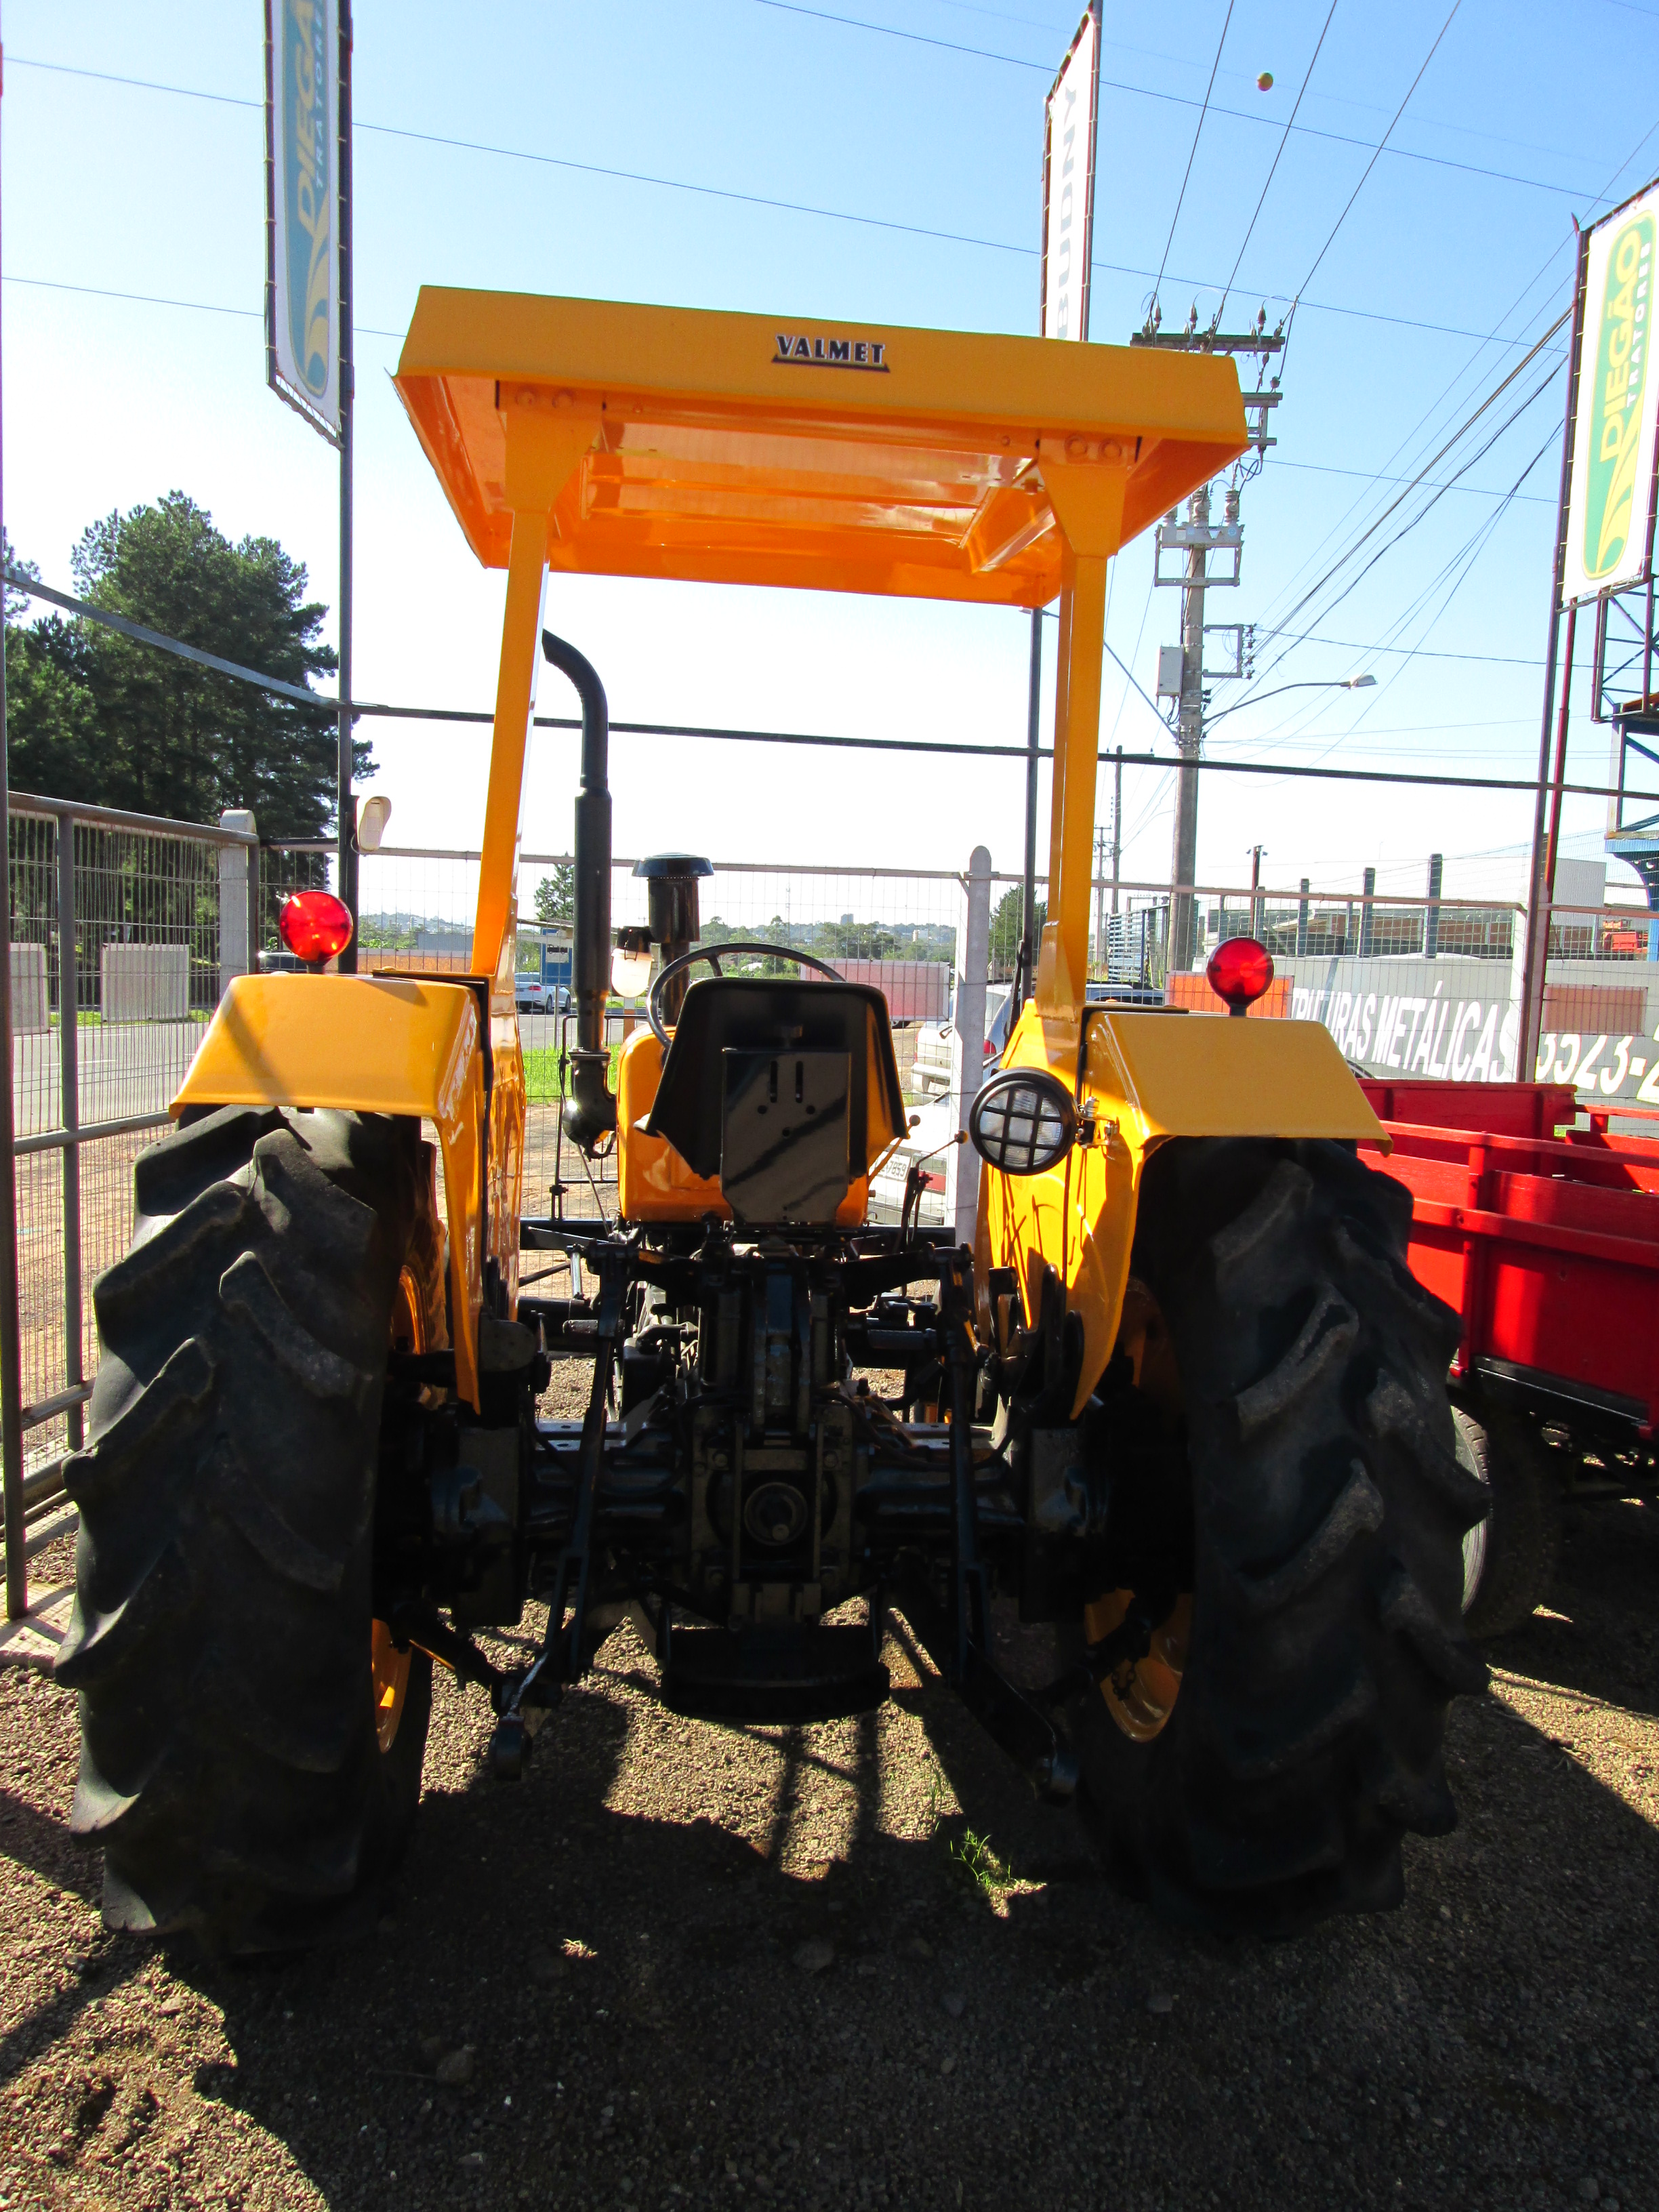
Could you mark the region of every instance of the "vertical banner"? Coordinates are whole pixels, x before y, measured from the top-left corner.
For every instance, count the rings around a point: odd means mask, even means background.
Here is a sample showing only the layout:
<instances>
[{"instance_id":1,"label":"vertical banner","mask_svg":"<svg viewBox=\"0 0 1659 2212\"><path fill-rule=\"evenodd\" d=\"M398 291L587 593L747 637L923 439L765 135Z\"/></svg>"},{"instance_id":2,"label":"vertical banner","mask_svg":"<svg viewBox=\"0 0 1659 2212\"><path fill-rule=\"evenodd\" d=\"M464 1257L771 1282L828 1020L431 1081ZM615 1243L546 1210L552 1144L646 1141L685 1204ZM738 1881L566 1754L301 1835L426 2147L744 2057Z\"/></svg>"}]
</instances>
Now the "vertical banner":
<instances>
[{"instance_id":1,"label":"vertical banner","mask_svg":"<svg viewBox=\"0 0 1659 2212\"><path fill-rule=\"evenodd\" d=\"M1060 339L1087 339L1100 49L1099 0L1091 0L1045 103L1041 335Z\"/></svg>"},{"instance_id":2,"label":"vertical banner","mask_svg":"<svg viewBox=\"0 0 1659 2212\"><path fill-rule=\"evenodd\" d=\"M267 246L266 295L267 382L333 443L340 439L338 0L266 0Z\"/></svg>"},{"instance_id":3,"label":"vertical banner","mask_svg":"<svg viewBox=\"0 0 1659 2212\"><path fill-rule=\"evenodd\" d=\"M1659 186L1652 185L1594 227L1589 237L1578 362L1578 381L1563 564L1562 605L1571 605L1641 582L1647 577L1653 503L1656 419L1659 416L1659 367L1652 360L1656 246L1659 242Z\"/></svg>"}]
</instances>

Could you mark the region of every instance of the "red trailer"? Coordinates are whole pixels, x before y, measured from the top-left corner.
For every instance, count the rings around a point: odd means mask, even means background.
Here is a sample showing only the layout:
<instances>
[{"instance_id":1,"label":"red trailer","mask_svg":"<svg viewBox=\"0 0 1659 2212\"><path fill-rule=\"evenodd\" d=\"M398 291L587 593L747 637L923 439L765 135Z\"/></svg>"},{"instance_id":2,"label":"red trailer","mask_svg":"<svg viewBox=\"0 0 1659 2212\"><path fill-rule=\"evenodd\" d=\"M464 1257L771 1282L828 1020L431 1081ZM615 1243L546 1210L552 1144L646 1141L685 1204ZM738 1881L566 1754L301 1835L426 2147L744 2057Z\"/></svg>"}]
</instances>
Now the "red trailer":
<instances>
[{"instance_id":1,"label":"red trailer","mask_svg":"<svg viewBox=\"0 0 1659 2212\"><path fill-rule=\"evenodd\" d=\"M843 957L835 959L836 970L845 981L870 984L882 990L887 1000L890 1019L895 1025L941 1019L946 1012L951 973L950 966L943 961L860 959Z\"/></svg>"},{"instance_id":2,"label":"red trailer","mask_svg":"<svg viewBox=\"0 0 1659 2212\"><path fill-rule=\"evenodd\" d=\"M1476 1633L1493 1634L1525 1619L1546 1595L1555 1558L1563 1496L1654 1495L1659 1416L1659 1140L1609 1133L1604 1112L1574 1127L1579 1104L1570 1086L1364 1080L1363 1086L1394 1143L1391 1153L1364 1146L1370 1163L1402 1182L1413 1196L1410 1262L1416 1277L1462 1315L1463 1334L1450 1376L1462 1458L1492 1490L1492 1513L1466 1540L1465 1613Z\"/></svg>"}]
</instances>

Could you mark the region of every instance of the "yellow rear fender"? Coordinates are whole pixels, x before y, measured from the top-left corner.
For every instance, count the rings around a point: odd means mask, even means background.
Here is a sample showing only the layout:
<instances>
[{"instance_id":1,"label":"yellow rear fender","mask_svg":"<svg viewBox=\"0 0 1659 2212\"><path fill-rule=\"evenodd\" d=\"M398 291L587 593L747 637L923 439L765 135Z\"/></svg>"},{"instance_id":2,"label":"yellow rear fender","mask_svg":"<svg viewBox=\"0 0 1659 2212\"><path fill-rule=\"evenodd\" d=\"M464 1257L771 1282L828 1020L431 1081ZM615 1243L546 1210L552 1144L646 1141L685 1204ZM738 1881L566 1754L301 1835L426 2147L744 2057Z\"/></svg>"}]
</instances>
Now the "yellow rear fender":
<instances>
[{"instance_id":1,"label":"yellow rear fender","mask_svg":"<svg viewBox=\"0 0 1659 2212\"><path fill-rule=\"evenodd\" d=\"M1076 1094L1087 1133L1057 1167L1042 1175L1013 1178L986 1167L981 1175L978 1246L988 1265L1015 1271L1028 1320L1036 1318L1044 1268L1054 1267L1085 1329L1085 1356L1073 1413L1080 1412L1113 1354L1127 1281L1142 1174L1154 1150L1172 1137L1246 1137L1357 1139L1388 1147L1388 1139L1326 1028L1318 1023L1236 1020L1222 1016L1086 1008L1086 1031L1076 1009L1043 1010L1032 1003L1018 1021L1003 1065L1047 1068Z\"/></svg>"},{"instance_id":2,"label":"yellow rear fender","mask_svg":"<svg viewBox=\"0 0 1659 2212\"><path fill-rule=\"evenodd\" d=\"M484 1251L484 1076L478 1000L471 987L400 976L259 975L233 979L171 1109L228 1104L318 1108L428 1118L436 1127L443 1165L449 1254L451 1319L458 1391L477 1407L477 1341ZM512 1203L512 1251L517 1248L517 1164L501 1148L515 1146L512 1129L493 1133L491 1176L497 1211ZM497 1061L509 1075L501 1104L509 1124L516 1102L516 1150L521 1158L524 1084L515 1030L495 1042Z\"/></svg>"}]
</instances>

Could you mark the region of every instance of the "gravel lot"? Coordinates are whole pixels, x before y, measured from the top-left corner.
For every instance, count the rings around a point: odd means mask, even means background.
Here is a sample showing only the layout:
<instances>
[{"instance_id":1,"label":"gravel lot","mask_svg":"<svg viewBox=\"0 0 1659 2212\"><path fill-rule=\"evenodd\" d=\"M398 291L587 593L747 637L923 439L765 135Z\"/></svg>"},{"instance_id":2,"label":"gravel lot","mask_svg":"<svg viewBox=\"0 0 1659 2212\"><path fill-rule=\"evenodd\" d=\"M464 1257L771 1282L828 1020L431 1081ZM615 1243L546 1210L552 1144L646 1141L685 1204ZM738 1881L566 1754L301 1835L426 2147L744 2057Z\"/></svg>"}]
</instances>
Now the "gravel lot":
<instances>
[{"instance_id":1,"label":"gravel lot","mask_svg":"<svg viewBox=\"0 0 1659 2212\"><path fill-rule=\"evenodd\" d=\"M527 1781L500 1788L482 1773L489 1719L482 1698L439 1687L417 1839L372 1943L283 1966L239 1970L100 1933L97 1865L65 1833L76 1756L72 1701L26 1668L0 1671L0 2205L458 2208L811 2205L1073 2208L1652 2205L1659 2202L1659 1512L1625 1504L1587 1514L1570 1534L1557 1610L1492 1650L1495 1694L1454 1712L1451 1768L1463 1823L1449 1841L1411 1849L1405 1911L1278 1948L1223 1947L1160 1926L1099 1881L1070 1818L1037 1807L893 1626L894 1699L877 1717L796 1729L726 1729L667 1714L648 1695L653 1664L624 1628L549 1727Z\"/></svg>"}]
</instances>

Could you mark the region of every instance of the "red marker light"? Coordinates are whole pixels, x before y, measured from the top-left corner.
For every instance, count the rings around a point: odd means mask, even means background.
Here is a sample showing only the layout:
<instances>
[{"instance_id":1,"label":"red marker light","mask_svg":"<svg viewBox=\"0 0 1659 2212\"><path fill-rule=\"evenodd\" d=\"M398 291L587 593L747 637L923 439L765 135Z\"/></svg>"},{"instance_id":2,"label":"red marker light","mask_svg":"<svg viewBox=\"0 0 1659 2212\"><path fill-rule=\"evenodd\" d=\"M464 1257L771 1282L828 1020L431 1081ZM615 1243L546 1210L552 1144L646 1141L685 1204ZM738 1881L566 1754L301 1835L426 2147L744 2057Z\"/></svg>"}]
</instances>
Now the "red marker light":
<instances>
[{"instance_id":1,"label":"red marker light","mask_svg":"<svg viewBox=\"0 0 1659 2212\"><path fill-rule=\"evenodd\" d=\"M307 963L319 963L339 954L352 942L353 925L349 910L339 898L323 890L309 890L290 895L279 911L278 926L283 941L290 952Z\"/></svg>"},{"instance_id":2,"label":"red marker light","mask_svg":"<svg viewBox=\"0 0 1659 2212\"><path fill-rule=\"evenodd\" d=\"M1274 965L1267 949L1253 938L1244 936L1228 939L1217 948L1207 963L1206 973L1212 989L1226 1002L1231 1015L1243 1017L1249 1006L1266 993L1273 981Z\"/></svg>"}]
</instances>

